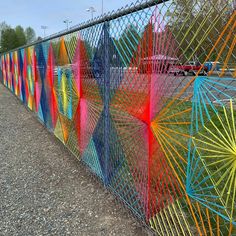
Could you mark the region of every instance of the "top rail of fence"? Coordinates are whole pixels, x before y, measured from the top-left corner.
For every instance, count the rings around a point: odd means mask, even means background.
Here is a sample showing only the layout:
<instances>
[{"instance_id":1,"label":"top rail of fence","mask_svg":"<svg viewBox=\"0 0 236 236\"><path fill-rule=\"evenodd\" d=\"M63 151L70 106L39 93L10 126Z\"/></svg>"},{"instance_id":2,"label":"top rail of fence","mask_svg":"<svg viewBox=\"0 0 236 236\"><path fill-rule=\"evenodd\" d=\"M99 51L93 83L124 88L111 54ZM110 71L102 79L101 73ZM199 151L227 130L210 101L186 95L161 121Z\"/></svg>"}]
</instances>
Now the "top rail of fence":
<instances>
[{"instance_id":1,"label":"top rail of fence","mask_svg":"<svg viewBox=\"0 0 236 236\"><path fill-rule=\"evenodd\" d=\"M162 3L170 1L168 0L137 0L137 1L119 9L115 10L112 11L99 16L91 20L86 21L76 25L69 28L69 30L64 30L51 35L43 38L44 39L38 40L33 42L13 49L5 52L1 53L0 54L4 54L21 49L25 48L51 40L71 33L93 26L97 24L104 23L102 22L113 20L126 15L142 10L146 8L154 6Z\"/></svg>"}]
</instances>

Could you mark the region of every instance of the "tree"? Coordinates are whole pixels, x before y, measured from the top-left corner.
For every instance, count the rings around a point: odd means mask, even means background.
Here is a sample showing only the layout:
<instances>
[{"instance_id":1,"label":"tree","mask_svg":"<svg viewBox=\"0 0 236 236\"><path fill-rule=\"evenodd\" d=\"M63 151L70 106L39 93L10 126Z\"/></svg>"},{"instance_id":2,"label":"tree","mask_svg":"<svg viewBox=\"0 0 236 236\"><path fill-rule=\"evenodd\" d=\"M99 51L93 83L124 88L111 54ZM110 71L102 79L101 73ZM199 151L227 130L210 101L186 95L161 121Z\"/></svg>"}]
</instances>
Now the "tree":
<instances>
[{"instance_id":1,"label":"tree","mask_svg":"<svg viewBox=\"0 0 236 236\"><path fill-rule=\"evenodd\" d=\"M15 31L16 35L17 47L18 47L22 46L26 44L26 37L24 31L24 29L19 25L20 26L16 26Z\"/></svg>"},{"instance_id":2,"label":"tree","mask_svg":"<svg viewBox=\"0 0 236 236\"><path fill-rule=\"evenodd\" d=\"M199 1L191 0L175 0L172 5L172 10L167 12L168 26L174 36L179 48L178 53L178 57L181 58L182 64L189 60L198 60L203 63L206 57L206 56L210 51L222 31L230 16L230 12L232 11L232 7L229 1L225 1L224 4L219 4L219 0L197 0ZM218 55L217 49L211 54L211 58L208 60L215 60L217 53ZM221 12L221 18L219 16Z\"/></svg>"},{"instance_id":3,"label":"tree","mask_svg":"<svg viewBox=\"0 0 236 236\"><path fill-rule=\"evenodd\" d=\"M0 52L5 52L24 45L27 43L31 43L31 42L35 41L36 37L35 32L31 27L28 27L24 30L22 26L18 25L15 29L12 29L8 24L7 26L6 22L2 22L1 24L0 22Z\"/></svg>"},{"instance_id":4,"label":"tree","mask_svg":"<svg viewBox=\"0 0 236 236\"><path fill-rule=\"evenodd\" d=\"M9 24L8 26L7 23L4 21L0 23L0 39L1 37L1 33L2 31L10 28Z\"/></svg>"},{"instance_id":5,"label":"tree","mask_svg":"<svg viewBox=\"0 0 236 236\"><path fill-rule=\"evenodd\" d=\"M34 29L30 27L27 27L25 30L26 41L27 43L31 43L36 40L36 35Z\"/></svg>"},{"instance_id":6,"label":"tree","mask_svg":"<svg viewBox=\"0 0 236 236\"><path fill-rule=\"evenodd\" d=\"M2 47L1 44L1 39L2 31L7 29L11 27L5 23L7 22L4 21L0 23L0 53L2 51L1 48Z\"/></svg>"},{"instance_id":7,"label":"tree","mask_svg":"<svg viewBox=\"0 0 236 236\"><path fill-rule=\"evenodd\" d=\"M17 37L15 30L11 28L9 28L4 30L3 29L1 36L1 52L3 52L8 51L17 47L18 46Z\"/></svg>"},{"instance_id":8,"label":"tree","mask_svg":"<svg viewBox=\"0 0 236 236\"><path fill-rule=\"evenodd\" d=\"M139 33L133 24L128 24L118 39L114 39L114 42L118 51L119 51L119 55L121 58L124 65L125 66L129 66L133 57L135 52L136 52L137 48L138 45L141 37L140 37Z\"/></svg>"}]
</instances>

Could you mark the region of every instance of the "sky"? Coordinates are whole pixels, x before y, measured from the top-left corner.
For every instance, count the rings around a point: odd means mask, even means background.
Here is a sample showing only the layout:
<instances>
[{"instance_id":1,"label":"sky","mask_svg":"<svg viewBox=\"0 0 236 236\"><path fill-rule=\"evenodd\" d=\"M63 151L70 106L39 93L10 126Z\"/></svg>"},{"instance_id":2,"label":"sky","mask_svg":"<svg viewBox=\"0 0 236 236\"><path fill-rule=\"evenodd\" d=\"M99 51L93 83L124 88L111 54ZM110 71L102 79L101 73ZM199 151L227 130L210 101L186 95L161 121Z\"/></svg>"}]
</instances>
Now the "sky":
<instances>
[{"instance_id":1,"label":"sky","mask_svg":"<svg viewBox=\"0 0 236 236\"><path fill-rule=\"evenodd\" d=\"M102 0L0 0L0 22L4 21L12 27L19 25L23 26L25 28L29 26L35 30L37 36L43 37L44 33L43 29L41 29L41 26L47 26L46 36L56 33L62 30L66 29L66 24L62 22L66 19L73 22L69 25L71 26L76 25L85 21L89 20L91 17L91 13L85 10L92 6L95 8L96 12L94 13L94 17L101 15L102 11ZM130 4L137 0L103 0L103 5L104 13L123 7Z\"/></svg>"}]
</instances>

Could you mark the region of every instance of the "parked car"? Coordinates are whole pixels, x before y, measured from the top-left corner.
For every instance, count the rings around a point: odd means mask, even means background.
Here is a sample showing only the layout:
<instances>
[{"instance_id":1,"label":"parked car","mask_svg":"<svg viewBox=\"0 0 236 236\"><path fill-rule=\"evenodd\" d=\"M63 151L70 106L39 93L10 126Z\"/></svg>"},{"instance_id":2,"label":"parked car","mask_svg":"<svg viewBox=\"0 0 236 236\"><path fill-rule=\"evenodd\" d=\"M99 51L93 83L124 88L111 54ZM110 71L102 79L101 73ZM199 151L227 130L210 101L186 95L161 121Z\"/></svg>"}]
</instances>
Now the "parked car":
<instances>
[{"instance_id":1,"label":"parked car","mask_svg":"<svg viewBox=\"0 0 236 236\"><path fill-rule=\"evenodd\" d=\"M143 58L142 58L137 68L138 72L138 73L142 74L147 73L168 73L169 67L178 61L178 58L175 58L168 56L160 54L149 57Z\"/></svg>"},{"instance_id":2,"label":"parked car","mask_svg":"<svg viewBox=\"0 0 236 236\"><path fill-rule=\"evenodd\" d=\"M207 75L208 69L208 67L204 65L203 66L200 62L190 61L188 63L181 65L183 64L175 64L169 67L169 73L171 73L175 75L180 75L187 76L189 74L196 75L197 72L201 69L200 73L199 74L203 75Z\"/></svg>"},{"instance_id":3,"label":"parked car","mask_svg":"<svg viewBox=\"0 0 236 236\"><path fill-rule=\"evenodd\" d=\"M208 61L204 64L208 69L208 71L211 71L213 69L215 71L220 71L220 62L216 61Z\"/></svg>"}]
</instances>

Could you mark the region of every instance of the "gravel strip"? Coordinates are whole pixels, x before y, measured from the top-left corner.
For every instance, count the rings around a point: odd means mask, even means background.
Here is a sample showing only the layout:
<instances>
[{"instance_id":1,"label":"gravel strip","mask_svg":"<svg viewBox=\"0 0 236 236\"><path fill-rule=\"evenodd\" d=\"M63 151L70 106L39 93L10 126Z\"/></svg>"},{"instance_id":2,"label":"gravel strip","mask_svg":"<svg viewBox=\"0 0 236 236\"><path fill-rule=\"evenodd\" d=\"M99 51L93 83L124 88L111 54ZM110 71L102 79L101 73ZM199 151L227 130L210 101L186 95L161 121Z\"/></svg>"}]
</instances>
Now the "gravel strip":
<instances>
[{"instance_id":1,"label":"gravel strip","mask_svg":"<svg viewBox=\"0 0 236 236\"><path fill-rule=\"evenodd\" d=\"M115 199L103 186L99 181L92 177L88 170L51 134L36 120L33 113L29 112L14 95L0 84L0 235L20 235L24 236L31 235L113 235L134 235L139 236L151 235L151 233L147 232L135 218L119 203Z\"/></svg>"}]
</instances>

